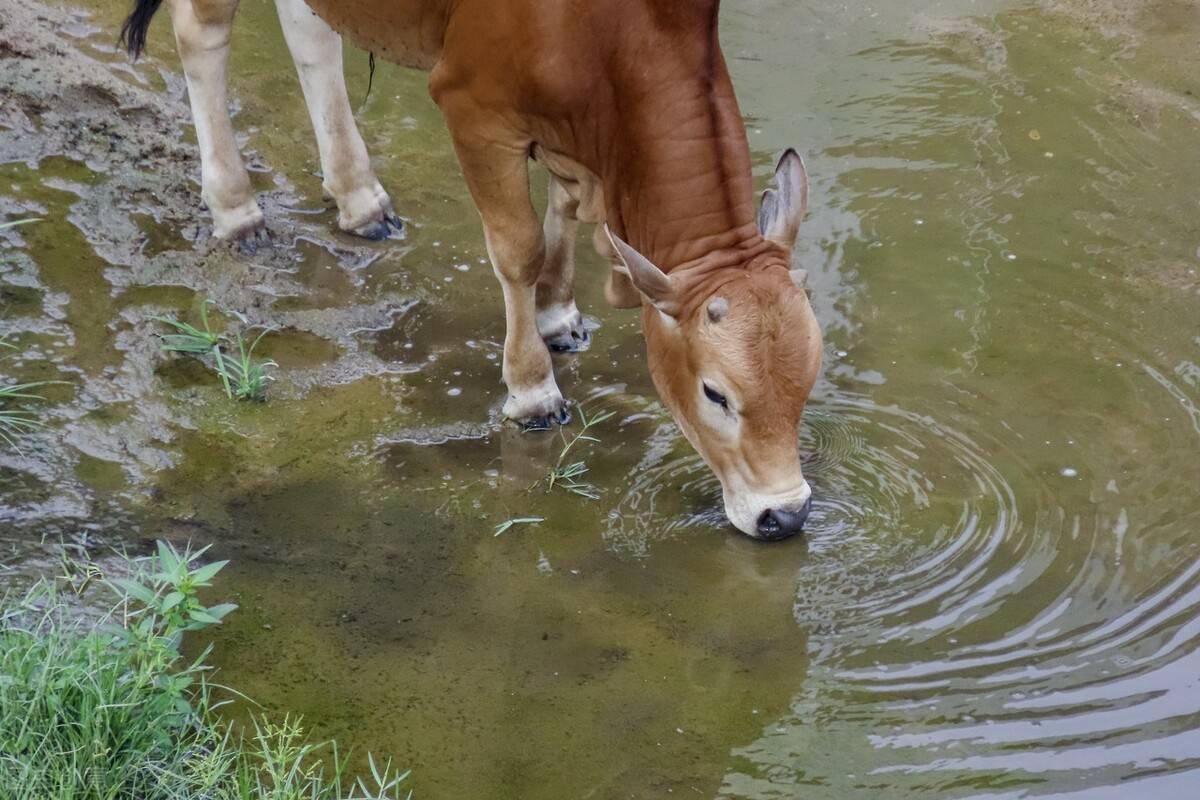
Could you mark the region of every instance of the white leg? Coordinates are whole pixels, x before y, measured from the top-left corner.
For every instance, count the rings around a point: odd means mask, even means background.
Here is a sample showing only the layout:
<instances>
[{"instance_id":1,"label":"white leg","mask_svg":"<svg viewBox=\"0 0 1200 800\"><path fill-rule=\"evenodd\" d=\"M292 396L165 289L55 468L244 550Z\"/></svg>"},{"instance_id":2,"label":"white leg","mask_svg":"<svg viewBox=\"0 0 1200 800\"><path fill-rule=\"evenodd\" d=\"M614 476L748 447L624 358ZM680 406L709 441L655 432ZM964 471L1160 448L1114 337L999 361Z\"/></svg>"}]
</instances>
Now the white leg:
<instances>
[{"instance_id":1,"label":"white leg","mask_svg":"<svg viewBox=\"0 0 1200 800\"><path fill-rule=\"evenodd\" d=\"M536 282L544 260L542 235L531 205L515 190L506 204L481 207L487 249L503 293L506 317L506 333L502 374L509 393L503 408L506 417L520 422L527 427L544 428L569 419L564 401L555 379L549 353L536 325ZM473 187L479 194L508 185L514 190L521 189L520 172L513 168L511 181L490 183ZM522 188L528 197L527 179Z\"/></svg>"},{"instance_id":2,"label":"white leg","mask_svg":"<svg viewBox=\"0 0 1200 800\"><path fill-rule=\"evenodd\" d=\"M337 203L339 210L338 224L341 229L373 239L384 238L401 224L394 214L391 200L372 172L366 148L356 126L345 87L341 38L302 0L276 0L280 21L297 70L316 136L324 177L323 188Z\"/></svg>"},{"instance_id":3,"label":"white leg","mask_svg":"<svg viewBox=\"0 0 1200 800\"><path fill-rule=\"evenodd\" d=\"M227 66L233 18L238 6L237 0L172 0L170 6L177 45L183 66L201 155L202 175L202 197L213 215L215 235L219 238L241 240L252 244L265 239L264 217L258 206L239 152L228 110L227 89Z\"/></svg>"},{"instance_id":4,"label":"white leg","mask_svg":"<svg viewBox=\"0 0 1200 800\"><path fill-rule=\"evenodd\" d=\"M577 212L578 204L559 178L551 175L546 216L544 224L545 258L536 288L537 318L537 330L551 350L558 352L575 352L588 349L589 336L574 300L575 250L578 226Z\"/></svg>"}]
</instances>

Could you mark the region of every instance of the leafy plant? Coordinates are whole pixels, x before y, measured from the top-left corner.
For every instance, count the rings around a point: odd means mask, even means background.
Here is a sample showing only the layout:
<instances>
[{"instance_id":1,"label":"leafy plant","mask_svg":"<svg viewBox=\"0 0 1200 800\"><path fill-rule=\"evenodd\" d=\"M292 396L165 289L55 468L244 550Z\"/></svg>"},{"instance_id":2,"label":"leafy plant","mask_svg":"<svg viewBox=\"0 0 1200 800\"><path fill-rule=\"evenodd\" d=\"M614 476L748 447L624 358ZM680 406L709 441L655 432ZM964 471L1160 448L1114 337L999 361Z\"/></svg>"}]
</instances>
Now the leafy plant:
<instances>
[{"instance_id":1,"label":"leafy plant","mask_svg":"<svg viewBox=\"0 0 1200 800\"><path fill-rule=\"evenodd\" d=\"M258 768L239 775L239 797L265 799L323 797L322 787L331 783L326 777L319 756L327 744L307 742L299 719L285 717L278 725L255 719L252 724L254 731L252 747L257 756ZM345 800L384 800L410 775L409 771L393 772L390 762L380 769L372 755L368 754L368 764L375 786L369 789L363 777L356 780ZM344 761L339 758L335 743L327 743L332 752L333 774L332 784L339 785L343 782ZM411 790L406 798L413 797Z\"/></svg>"},{"instance_id":2,"label":"leafy plant","mask_svg":"<svg viewBox=\"0 0 1200 800\"><path fill-rule=\"evenodd\" d=\"M57 581L44 579L23 594L0 593L0 796L6 800L66 800L73 798L160 800L399 800L400 784L408 777L368 756L370 775L352 782L335 743L310 744L298 718L286 717L277 724L253 715L244 734L218 715L213 686L206 681L209 648L191 662L183 658L181 647L183 634L216 624L235 608L231 604L205 605L198 596L227 563L199 564L203 551L179 550L161 541L153 558L129 564L134 576L103 582L118 593L118 605L98 620L58 592ZM64 553L64 576L78 594L77 580L95 583L96 565L77 565Z\"/></svg>"},{"instance_id":3,"label":"leafy plant","mask_svg":"<svg viewBox=\"0 0 1200 800\"><path fill-rule=\"evenodd\" d=\"M193 553L189 549L181 553L168 542L160 540L157 544L157 556L151 561L152 569L139 579L115 579L112 584L126 601L135 600L142 605L130 612L129 618L141 618L142 623L138 626L148 633L155 631L170 639L178 638L180 634L220 623L224 616L236 609L236 605L226 604L210 607L203 606L198 599L199 589L211 586L213 579L229 562L220 561L198 566L193 566L209 549L203 548Z\"/></svg>"},{"instance_id":4,"label":"leafy plant","mask_svg":"<svg viewBox=\"0 0 1200 800\"><path fill-rule=\"evenodd\" d=\"M161 349L170 352L198 355L206 354L219 347L224 336L211 330L207 312L210 301L206 299L201 304L201 318L202 330L187 323L163 316L154 316L150 318L174 329L179 333L161 335Z\"/></svg>"},{"instance_id":5,"label":"leafy plant","mask_svg":"<svg viewBox=\"0 0 1200 800\"><path fill-rule=\"evenodd\" d=\"M597 414L589 419L584 409L580 407L578 412L582 427L574 437L568 439L564 429L559 429L563 444L555 465L550 471L546 479L548 492L557 487L582 497L593 500L598 500L600 496L597 489L592 485L578 480L590 470L583 460L567 463L567 457L580 442L598 443L600 439L588 433L591 429L613 417L616 412L606 411Z\"/></svg>"},{"instance_id":6,"label":"leafy plant","mask_svg":"<svg viewBox=\"0 0 1200 800\"><path fill-rule=\"evenodd\" d=\"M175 673L166 671L181 658L183 632L195 631L217 624L237 606L230 603L206 608L198 599L198 589L210 586L212 579L228 562L224 561L193 567L193 563L203 555L207 548L192 553L186 550L181 554L170 544L160 540L151 571L139 578L114 580L110 583L124 599L123 625L112 629L116 638L128 648L134 665L147 680L153 680L170 698L182 724L190 720L194 713L186 694L208 653L207 649L192 666Z\"/></svg>"},{"instance_id":7,"label":"leafy plant","mask_svg":"<svg viewBox=\"0 0 1200 800\"><path fill-rule=\"evenodd\" d=\"M214 363L214 369L221 379L227 398L258 401L265 400L266 384L272 379L266 372L267 368L279 366L273 360L257 361L253 360L253 351L264 336L273 329L267 328L247 347L245 341L240 333L233 335L237 348L237 354L226 352L227 336L213 332L209 322L207 311L210 301L206 299L201 305L201 319L202 329L169 317L153 316L153 320L172 328L177 332L161 335L161 350L198 357L211 355Z\"/></svg>"},{"instance_id":8,"label":"leafy plant","mask_svg":"<svg viewBox=\"0 0 1200 800\"><path fill-rule=\"evenodd\" d=\"M253 360L253 352L263 337L273 329L268 328L262 331L248 347L240 334L235 336L238 349L237 358L226 357L223 363L219 362L218 369L225 383L227 394L242 400L259 401L265 400L267 382L273 379L266 372L267 367L278 367L274 360L257 361ZM232 384L232 394L229 393Z\"/></svg>"}]
</instances>

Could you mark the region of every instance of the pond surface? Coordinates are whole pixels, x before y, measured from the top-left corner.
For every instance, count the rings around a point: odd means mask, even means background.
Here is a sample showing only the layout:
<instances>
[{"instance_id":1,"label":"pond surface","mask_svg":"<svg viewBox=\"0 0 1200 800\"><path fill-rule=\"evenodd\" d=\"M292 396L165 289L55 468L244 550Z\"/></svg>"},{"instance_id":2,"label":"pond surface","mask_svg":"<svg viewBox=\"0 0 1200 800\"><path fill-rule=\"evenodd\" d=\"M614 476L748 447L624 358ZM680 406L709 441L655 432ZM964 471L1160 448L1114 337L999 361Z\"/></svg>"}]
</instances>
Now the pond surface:
<instances>
[{"instance_id":1,"label":"pond surface","mask_svg":"<svg viewBox=\"0 0 1200 800\"><path fill-rule=\"evenodd\" d=\"M242 258L208 242L166 13L155 25L148 59L131 69L110 47L125 3L94 0L86 11L46 11L74 71L43 86L11 39L0 55L0 97L0 213L47 220L0 236L0 329L20 348L0 366L6 377L68 381L47 389L50 430L0 453L2 577L40 563L40 541L85 531L134 546L156 536L213 545L213 555L234 560L213 593L242 606L213 637L221 679L274 710L301 712L317 732L412 765L418 798L1196 797L1200 792L1200 259L1200 15L1194 2L1025 3L908 0L876 4L726 0L721 27L761 180L788 144L807 154L814 204L798 246L826 338L825 368L800 434L816 503L806 538L768 547L746 540L722 522L718 484L677 432L650 385L635 316L603 306L600 260L581 242L580 306L599 323L590 352L557 360L563 392L588 407L618 412L581 451L599 500L531 487L553 465L561 443L554 435L523 435L498 423L502 313L477 222L423 75L381 64L359 118L379 174L409 224L405 241L371 246L337 235L319 196L315 147L270 3L245 4L234 39L235 116L276 236L274 253ZM156 353L154 313L194 319L205 296L222 308L222 324L278 325L263 350L281 364L266 405L231 404L204 369ZM77 89L102 73L145 98L150 111ZM120 118L143 136L70 123L88 110ZM348 55L351 95L366 95L366 55ZM494 526L516 515L545 518L494 537Z\"/></svg>"}]
</instances>

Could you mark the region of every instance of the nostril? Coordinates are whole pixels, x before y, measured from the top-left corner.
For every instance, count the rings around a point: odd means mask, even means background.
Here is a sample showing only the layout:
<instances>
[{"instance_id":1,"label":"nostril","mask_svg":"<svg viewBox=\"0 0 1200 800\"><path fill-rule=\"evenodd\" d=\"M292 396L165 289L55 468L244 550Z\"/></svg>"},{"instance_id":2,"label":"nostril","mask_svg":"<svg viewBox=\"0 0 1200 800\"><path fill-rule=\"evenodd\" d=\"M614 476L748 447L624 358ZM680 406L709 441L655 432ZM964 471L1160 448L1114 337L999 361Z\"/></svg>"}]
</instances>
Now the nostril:
<instances>
[{"instance_id":1,"label":"nostril","mask_svg":"<svg viewBox=\"0 0 1200 800\"><path fill-rule=\"evenodd\" d=\"M762 513L758 519L757 524L757 529L759 534L765 537L774 537L780 535L781 527L779 521L775 516L773 510L768 509Z\"/></svg>"},{"instance_id":2,"label":"nostril","mask_svg":"<svg viewBox=\"0 0 1200 800\"><path fill-rule=\"evenodd\" d=\"M768 509L757 520L757 532L760 537L769 540L777 540L789 537L801 532L810 514L812 507L811 496L798 511L791 511L780 509Z\"/></svg>"}]
</instances>

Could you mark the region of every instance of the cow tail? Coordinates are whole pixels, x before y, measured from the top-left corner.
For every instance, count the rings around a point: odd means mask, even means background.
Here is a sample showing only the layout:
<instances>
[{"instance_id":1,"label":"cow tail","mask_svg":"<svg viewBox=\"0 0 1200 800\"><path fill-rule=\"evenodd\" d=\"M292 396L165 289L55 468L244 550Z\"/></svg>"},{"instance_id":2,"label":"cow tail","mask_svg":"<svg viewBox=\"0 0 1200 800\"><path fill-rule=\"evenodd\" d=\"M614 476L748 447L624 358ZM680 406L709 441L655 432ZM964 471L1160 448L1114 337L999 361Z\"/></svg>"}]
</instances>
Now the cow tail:
<instances>
[{"instance_id":1,"label":"cow tail","mask_svg":"<svg viewBox=\"0 0 1200 800\"><path fill-rule=\"evenodd\" d=\"M369 58L368 62L369 68L368 83L364 100L364 105L369 98L373 86L373 82L376 70L376 57L373 51L369 53Z\"/></svg>"},{"instance_id":2,"label":"cow tail","mask_svg":"<svg viewBox=\"0 0 1200 800\"><path fill-rule=\"evenodd\" d=\"M148 28L153 17L162 4L162 0L135 0L133 11L125 21L121 29L119 42L135 60L142 53L145 47Z\"/></svg>"}]
</instances>

